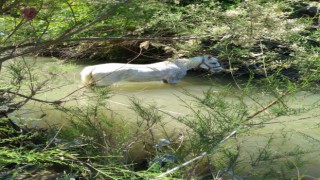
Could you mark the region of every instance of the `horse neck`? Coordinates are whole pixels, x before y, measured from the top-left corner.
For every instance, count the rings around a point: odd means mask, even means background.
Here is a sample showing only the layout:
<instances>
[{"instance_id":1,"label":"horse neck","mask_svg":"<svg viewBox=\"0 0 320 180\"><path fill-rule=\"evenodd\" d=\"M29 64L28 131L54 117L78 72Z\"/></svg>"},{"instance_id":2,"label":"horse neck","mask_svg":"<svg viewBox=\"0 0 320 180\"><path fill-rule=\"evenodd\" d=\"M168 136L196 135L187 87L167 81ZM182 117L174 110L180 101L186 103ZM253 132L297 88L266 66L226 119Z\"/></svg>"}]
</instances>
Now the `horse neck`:
<instances>
[{"instance_id":1,"label":"horse neck","mask_svg":"<svg viewBox=\"0 0 320 180\"><path fill-rule=\"evenodd\" d=\"M203 59L197 58L192 58L188 59L186 58L181 58L183 59L179 59L174 62L179 66L180 65L181 65L185 67L185 68L189 70L197 67L201 64L202 60Z\"/></svg>"}]
</instances>

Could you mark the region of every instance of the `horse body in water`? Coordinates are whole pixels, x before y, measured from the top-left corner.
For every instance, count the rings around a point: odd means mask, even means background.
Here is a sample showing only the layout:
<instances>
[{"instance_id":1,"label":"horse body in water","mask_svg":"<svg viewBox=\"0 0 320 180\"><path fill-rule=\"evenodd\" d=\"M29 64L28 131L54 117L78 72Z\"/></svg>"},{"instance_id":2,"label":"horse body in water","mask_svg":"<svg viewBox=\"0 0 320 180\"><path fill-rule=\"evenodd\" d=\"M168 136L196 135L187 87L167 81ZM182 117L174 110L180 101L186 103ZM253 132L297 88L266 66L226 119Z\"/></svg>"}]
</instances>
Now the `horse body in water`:
<instances>
[{"instance_id":1,"label":"horse body in water","mask_svg":"<svg viewBox=\"0 0 320 180\"><path fill-rule=\"evenodd\" d=\"M162 81L171 84L175 84L179 82L186 74L189 69L200 68L207 70L213 73L222 71L223 69L218 62L216 58L208 56L200 56L188 59L184 58L173 61L166 61L150 64L141 65L133 64L111 63L89 66L84 68L81 73L81 79L84 84L93 84L97 86L107 86L119 81L143 82L146 81Z\"/></svg>"}]
</instances>

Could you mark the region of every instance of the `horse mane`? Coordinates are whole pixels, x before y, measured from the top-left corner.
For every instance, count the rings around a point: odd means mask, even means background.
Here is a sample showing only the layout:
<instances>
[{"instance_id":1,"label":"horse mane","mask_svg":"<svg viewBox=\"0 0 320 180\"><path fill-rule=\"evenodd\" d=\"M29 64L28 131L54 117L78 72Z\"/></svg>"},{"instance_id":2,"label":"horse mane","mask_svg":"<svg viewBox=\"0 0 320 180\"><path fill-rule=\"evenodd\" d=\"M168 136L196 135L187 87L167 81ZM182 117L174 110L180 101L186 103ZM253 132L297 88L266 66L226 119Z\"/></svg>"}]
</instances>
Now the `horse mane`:
<instances>
[{"instance_id":1,"label":"horse mane","mask_svg":"<svg viewBox=\"0 0 320 180\"><path fill-rule=\"evenodd\" d=\"M172 62L179 66L182 66L188 69L188 70L191 69L198 67L201 64L203 57L195 57L191 58L184 58L178 59Z\"/></svg>"}]
</instances>

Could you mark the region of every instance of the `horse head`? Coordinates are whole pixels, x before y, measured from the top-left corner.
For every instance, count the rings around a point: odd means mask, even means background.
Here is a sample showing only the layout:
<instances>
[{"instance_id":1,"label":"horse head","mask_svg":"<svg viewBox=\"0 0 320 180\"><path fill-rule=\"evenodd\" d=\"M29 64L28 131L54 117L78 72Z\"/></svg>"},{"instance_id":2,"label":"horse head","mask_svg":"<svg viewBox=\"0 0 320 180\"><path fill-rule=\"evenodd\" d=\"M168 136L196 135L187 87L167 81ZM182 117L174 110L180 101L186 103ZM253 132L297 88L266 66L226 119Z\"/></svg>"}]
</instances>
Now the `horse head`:
<instances>
[{"instance_id":1,"label":"horse head","mask_svg":"<svg viewBox=\"0 0 320 180\"><path fill-rule=\"evenodd\" d=\"M212 73L221 72L225 70L226 69L222 68L218 61L219 60L215 58L210 56L203 56L202 59L201 63L199 65L200 68L210 71Z\"/></svg>"}]
</instances>

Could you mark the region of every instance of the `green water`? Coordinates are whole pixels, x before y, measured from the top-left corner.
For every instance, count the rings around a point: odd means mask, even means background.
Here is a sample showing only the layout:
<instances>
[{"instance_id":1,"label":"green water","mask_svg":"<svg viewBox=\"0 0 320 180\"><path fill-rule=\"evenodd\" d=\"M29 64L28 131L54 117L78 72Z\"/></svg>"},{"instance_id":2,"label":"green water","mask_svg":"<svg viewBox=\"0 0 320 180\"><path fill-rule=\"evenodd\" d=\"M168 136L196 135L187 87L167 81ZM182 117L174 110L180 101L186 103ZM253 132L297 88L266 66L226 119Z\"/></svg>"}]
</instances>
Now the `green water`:
<instances>
[{"instance_id":1,"label":"green water","mask_svg":"<svg viewBox=\"0 0 320 180\"><path fill-rule=\"evenodd\" d=\"M301 174L310 174L316 177L320 177L320 130L319 126L320 120L320 110L319 108L297 115L285 116L275 118L262 128L258 128L249 135L241 138L242 147L243 154L239 157L244 160L239 171L245 174L254 170L250 167L245 165L252 152L259 148L263 148L266 144L268 138L272 133L275 138L273 142L277 145L271 150L276 154L280 154L289 149L293 149L299 147L304 150L310 150L301 158L307 162L305 167L299 170ZM141 100L145 104L156 104L161 112L165 112L173 116L185 115L190 114L190 110L186 108L181 99L189 102L191 98L183 93L184 89L193 94L200 95L205 91L211 89L213 91L225 91L224 86L234 83L230 78L224 80L223 77L209 79L202 74L188 74L178 85L170 85L159 82L131 83L127 82L120 82L107 89L111 90L111 98L107 100L109 106L119 118L126 120L135 120L137 116L129 107L130 103L128 97L135 97ZM49 101L54 100L69 100L63 104L70 106L83 106L89 103L94 94L90 89L84 88L80 81L80 72L85 65L81 65L73 63L62 63L62 61L50 58L26 58L27 62L31 64L39 79L51 78L51 79L36 98ZM67 116L63 113L54 109L50 106L37 102L31 101L15 114L29 120L29 125L44 127L63 124ZM311 104L320 100L320 95L307 92L298 92L290 104L293 107L307 107ZM180 128L183 129L183 125L175 121L169 116L164 115L164 120L168 129L172 131ZM3 71L0 81L8 81L9 75L5 72L8 65L13 62L8 61L3 66ZM266 169L262 164L256 166L256 168ZM288 142L283 142L283 136L287 136ZM254 104L253 100L247 99L248 103ZM232 94L225 98L232 100ZM286 160L289 156L283 156L282 158ZM266 96L260 99L267 99L270 97Z\"/></svg>"},{"instance_id":2,"label":"green water","mask_svg":"<svg viewBox=\"0 0 320 180\"><path fill-rule=\"evenodd\" d=\"M110 107L116 113L120 115L125 113L127 117L120 117L126 119L135 118L136 115L128 109L129 104L128 97L135 97L147 104L156 104L162 111L178 115L186 114L187 108L184 107L179 99L191 99L182 93L185 90L195 94L202 94L204 91L209 89L215 82L202 77L206 75L191 75L185 77L179 84L175 85L164 84L161 81L143 82L136 83L132 82L120 82L110 87L105 88L111 90L111 98L107 100ZM65 104L70 106L77 105L81 106L87 104L94 94L93 91L88 88L83 88L80 79L80 71L86 66L72 63L63 63L59 60L48 58L38 58L37 59L27 58L26 61L31 64L39 80L50 78L50 80L39 94L36 98L48 101L60 100L68 100ZM53 124L61 124L64 118L64 113L54 110L49 106L36 102L31 101L27 105L16 114L18 115L31 120L35 120L30 124L46 126L46 123ZM5 74L7 67L11 62L5 62L3 69L3 74ZM41 122L36 121L40 116L44 116ZM219 91L219 87L213 88L211 89ZM26 95L28 92L26 89Z\"/></svg>"}]
</instances>

